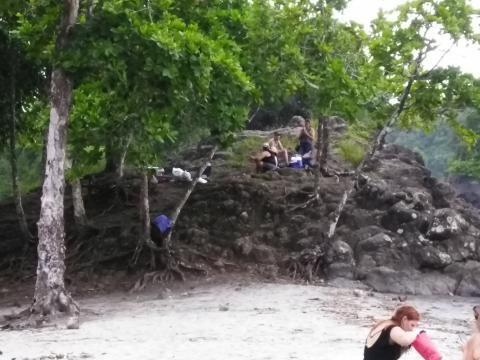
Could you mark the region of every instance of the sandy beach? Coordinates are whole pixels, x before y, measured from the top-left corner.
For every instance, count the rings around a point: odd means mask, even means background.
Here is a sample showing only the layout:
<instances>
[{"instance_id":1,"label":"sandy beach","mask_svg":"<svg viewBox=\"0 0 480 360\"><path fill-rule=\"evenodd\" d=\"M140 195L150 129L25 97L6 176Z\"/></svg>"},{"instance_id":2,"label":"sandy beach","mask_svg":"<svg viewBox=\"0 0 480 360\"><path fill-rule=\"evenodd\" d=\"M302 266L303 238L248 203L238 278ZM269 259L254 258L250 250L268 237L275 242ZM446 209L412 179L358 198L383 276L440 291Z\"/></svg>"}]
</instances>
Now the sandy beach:
<instances>
[{"instance_id":1,"label":"sandy beach","mask_svg":"<svg viewBox=\"0 0 480 360\"><path fill-rule=\"evenodd\" d=\"M83 312L79 331L56 328L45 328L40 330L8 331L0 332L0 359L111 359L216 360L319 359L323 360L362 359L363 343L369 327L377 320L387 317L403 298L393 294L371 293L365 290L355 289L236 280L228 282L203 283L195 286L190 285L173 291L163 287L141 294L113 294L106 296L78 299ZM444 359L461 359L460 344L470 333L471 308L477 300L473 298L408 296L405 302L416 306L423 316L420 327L427 331L440 348ZM422 359L413 349L401 359ZM14 308L2 307L0 314L11 313Z\"/></svg>"}]
</instances>

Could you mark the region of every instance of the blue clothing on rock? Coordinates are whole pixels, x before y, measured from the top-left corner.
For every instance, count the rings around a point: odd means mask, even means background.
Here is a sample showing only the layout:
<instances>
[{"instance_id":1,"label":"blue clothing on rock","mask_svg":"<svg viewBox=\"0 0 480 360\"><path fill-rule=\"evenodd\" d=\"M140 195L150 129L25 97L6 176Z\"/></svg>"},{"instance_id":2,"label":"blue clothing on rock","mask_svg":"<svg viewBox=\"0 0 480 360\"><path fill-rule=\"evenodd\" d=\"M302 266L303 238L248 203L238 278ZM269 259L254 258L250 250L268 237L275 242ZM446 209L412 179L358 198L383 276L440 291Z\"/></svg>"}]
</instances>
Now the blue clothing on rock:
<instances>
[{"instance_id":1,"label":"blue clothing on rock","mask_svg":"<svg viewBox=\"0 0 480 360\"><path fill-rule=\"evenodd\" d=\"M172 227L172 223L171 219L166 216L162 214L162 215L157 216L152 222L153 225L159 230L161 234L163 234L169 231Z\"/></svg>"}]
</instances>

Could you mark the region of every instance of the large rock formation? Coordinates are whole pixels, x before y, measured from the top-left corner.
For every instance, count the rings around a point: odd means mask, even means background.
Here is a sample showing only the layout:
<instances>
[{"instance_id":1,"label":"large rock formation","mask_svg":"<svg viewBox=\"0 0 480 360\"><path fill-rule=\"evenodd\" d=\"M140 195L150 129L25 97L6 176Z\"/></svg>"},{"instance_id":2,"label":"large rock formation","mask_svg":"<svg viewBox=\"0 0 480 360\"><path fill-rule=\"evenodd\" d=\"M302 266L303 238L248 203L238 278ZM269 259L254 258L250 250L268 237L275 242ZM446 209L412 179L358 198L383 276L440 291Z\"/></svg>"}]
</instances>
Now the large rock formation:
<instances>
[{"instance_id":1,"label":"large rock formation","mask_svg":"<svg viewBox=\"0 0 480 360\"><path fill-rule=\"evenodd\" d=\"M354 193L347 203L340 219L334 239L327 239L326 235L334 213L345 191L351 185L352 177L320 177L320 201L312 203L314 177L311 171L288 168L256 175L252 168L233 168L230 159L235 155L227 151L219 152L213 162L213 173L207 184L199 184L188 201L178 220L173 236L176 254L192 262L205 261L205 266L227 271L230 266L260 269L273 276L279 272L288 272L294 276L360 280L375 290L421 294L439 294L480 295L480 218L476 210L459 198L449 185L432 177L419 155L398 145L388 144L365 166ZM122 184L111 181L98 182L84 194L91 226L82 236L82 244L71 229L73 220L70 200L66 198L66 213L68 238L67 259L88 259L90 267L103 267L117 257L121 261L116 265L125 267L136 247L141 233L137 207L140 182L135 177L127 178ZM150 206L152 217L159 213L170 214L188 187L188 183L172 181L150 184ZM5 216L0 219L0 230L3 236L0 242L0 269L12 263L5 256L14 250L21 254L22 249L14 215L13 204L2 204L0 210ZM188 151L173 164L190 170L202 162L200 147ZM328 164L330 170L339 172L349 167L331 149ZM30 223L34 226L38 209L38 195L27 203ZM346 126L339 118L331 122L332 141L338 138ZM257 131L246 134L268 138L271 133ZM34 265L35 248L33 243L29 251ZM283 129L282 134L295 133L290 129ZM76 269L74 262L68 269Z\"/></svg>"},{"instance_id":2,"label":"large rock formation","mask_svg":"<svg viewBox=\"0 0 480 360\"><path fill-rule=\"evenodd\" d=\"M457 197L449 185L433 178L418 154L396 144L388 144L366 165L353 196L348 202L340 219L337 234L333 240L328 242L325 235L334 210L352 178L321 178L321 203L303 208L299 205L307 202L313 190L313 175L302 170L286 169L264 174L237 174L225 173L194 194L182 218L179 238L186 242L196 241L189 235L192 228L200 229L207 239L202 246L204 251L249 262L279 266L280 271L288 269L292 259L301 263L310 252L319 254L321 266L315 267L316 274L331 279L338 277L361 280L375 290L421 294L445 294L480 295L479 277L475 275L480 272L480 219L476 210ZM334 156L328 160L338 171L341 161Z\"/></svg>"}]
</instances>

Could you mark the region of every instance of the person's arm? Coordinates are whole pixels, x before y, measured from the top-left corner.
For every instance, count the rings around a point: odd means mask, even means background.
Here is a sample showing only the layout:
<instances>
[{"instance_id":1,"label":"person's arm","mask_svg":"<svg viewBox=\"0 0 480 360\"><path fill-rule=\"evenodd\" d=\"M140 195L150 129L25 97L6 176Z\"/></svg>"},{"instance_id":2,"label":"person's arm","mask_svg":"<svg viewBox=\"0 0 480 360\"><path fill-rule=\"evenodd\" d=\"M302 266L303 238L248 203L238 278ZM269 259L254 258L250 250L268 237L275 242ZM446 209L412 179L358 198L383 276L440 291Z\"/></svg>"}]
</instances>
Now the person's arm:
<instances>
[{"instance_id":1,"label":"person's arm","mask_svg":"<svg viewBox=\"0 0 480 360\"><path fill-rule=\"evenodd\" d=\"M401 346L404 347L411 345L412 343L416 338L418 334L418 331L404 331L401 327L397 326L396 326L391 329L390 336L390 338L396 343Z\"/></svg>"},{"instance_id":2,"label":"person's arm","mask_svg":"<svg viewBox=\"0 0 480 360\"><path fill-rule=\"evenodd\" d=\"M285 150L284 149L283 145L280 140L278 140L278 145L277 149L281 151L281 150Z\"/></svg>"},{"instance_id":3,"label":"person's arm","mask_svg":"<svg viewBox=\"0 0 480 360\"><path fill-rule=\"evenodd\" d=\"M270 153L267 151L263 151L261 152L255 156L250 158L252 158L252 160L264 161L263 160L263 159L270 156Z\"/></svg>"},{"instance_id":4,"label":"person's arm","mask_svg":"<svg viewBox=\"0 0 480 360\"><path fill-rule=\"evenodd\" d=\"M308 128L304 128L304 133L309 139L313 141L313 135L312 131L307 129Z\"/></svg>"},{"instance_id":5,"label":"person's arm","mask_svg":"<svg viewBox=\"0 0 480 360\"><path fill-rule=\"evenodd\" d=\"M255 161L259 160L257 161L261 161L263 157L263 152L259 153L256 153L258 154L252 155L251 154L250 159Z\"/></svg>"}]
</instances>

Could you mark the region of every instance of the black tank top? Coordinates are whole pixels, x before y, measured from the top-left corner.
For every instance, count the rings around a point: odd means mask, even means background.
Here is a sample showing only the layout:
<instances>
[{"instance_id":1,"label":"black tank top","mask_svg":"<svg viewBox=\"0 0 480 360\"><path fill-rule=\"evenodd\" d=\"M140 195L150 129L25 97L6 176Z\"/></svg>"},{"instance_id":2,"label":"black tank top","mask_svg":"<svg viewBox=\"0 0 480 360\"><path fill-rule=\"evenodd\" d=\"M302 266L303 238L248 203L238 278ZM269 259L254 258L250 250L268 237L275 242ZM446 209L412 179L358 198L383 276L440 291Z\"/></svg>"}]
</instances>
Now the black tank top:
<instances>
[{"instance_id":1,"label":"black tank top","mask_svg":"<svg viewBox=\"0 0 480 360\"><path fill-rule=\"evenodd\" d=\"M390 342L390 335L391 329L396 325L392 325L387 327L382 330L380 335L376 342L370 347L365 346L364 353L364 360L398 360L402 353L402 347L396 343L392 344Z\"/></svg>"},{"instance_id":2,"label":"black tank top","mask_svg":"<svg viewBox=\"0 0 480 360\"><path fill-rule=\"evenodd\" d=\"M271 150L266 150L269 152L270 156L266 157L265 156L262 160L263 162L272 164L276 166L278 165L277 160L276 154L270 151Z\"/></svg>"}]
</instances>

